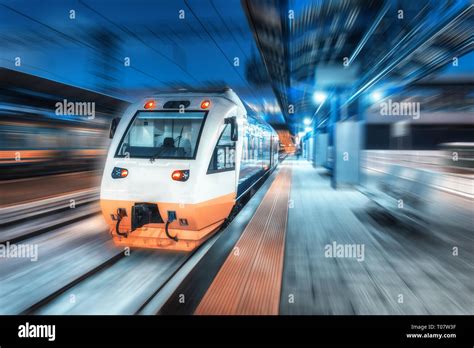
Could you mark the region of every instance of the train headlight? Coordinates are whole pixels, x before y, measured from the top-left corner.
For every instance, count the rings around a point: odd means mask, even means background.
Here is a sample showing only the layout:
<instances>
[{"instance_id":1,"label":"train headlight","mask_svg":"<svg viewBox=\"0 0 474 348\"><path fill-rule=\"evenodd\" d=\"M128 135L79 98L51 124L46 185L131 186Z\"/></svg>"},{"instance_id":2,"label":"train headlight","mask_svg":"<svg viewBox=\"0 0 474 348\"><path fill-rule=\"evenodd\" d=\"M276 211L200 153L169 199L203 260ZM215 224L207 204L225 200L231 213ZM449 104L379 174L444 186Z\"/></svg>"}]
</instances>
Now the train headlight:
<instances>
[{"instance_id":1,"label":"train headlight","mask_svg":"<svg viewBox=\"0 0 474 348\"><path fill-rule=\"evenodd\" d=\"M123 168L115 167L114 166L112 173L112 178L116 179L120 178L124 178L128 176L128 170Z\"/></svg>"},{"instance_id":2,"label":"train headlight","mask_svg":"<svg viewBox=\"0 0 474 348\"><path fill-rule=\"evenodd\" d=\"M147 109L154 109L156 106L156 102L154 100L150 100L148 101L144 104L144 108Z\"/></svg>"},{"instance_id":3,"label":"train headlight","mask_svg":"<svg viewBox=\"0 0 474 348\"><path fill-rule=\"evenodd\" d=\"M203 100L201 103L201 109L208 109L210 106L211 102L208 100Z\"/></svg>"},{"instance_id":4,"label":"train headlight","mask_svg":"<svg viewBox=\"0 0 474 348\"><path fill-rule=\"evenodd\" d=\"M183 182L188 180L190 172L189 170L174 170L171 176L173 180L177 181L181 181Z\"/></svg>"}]
</instances>

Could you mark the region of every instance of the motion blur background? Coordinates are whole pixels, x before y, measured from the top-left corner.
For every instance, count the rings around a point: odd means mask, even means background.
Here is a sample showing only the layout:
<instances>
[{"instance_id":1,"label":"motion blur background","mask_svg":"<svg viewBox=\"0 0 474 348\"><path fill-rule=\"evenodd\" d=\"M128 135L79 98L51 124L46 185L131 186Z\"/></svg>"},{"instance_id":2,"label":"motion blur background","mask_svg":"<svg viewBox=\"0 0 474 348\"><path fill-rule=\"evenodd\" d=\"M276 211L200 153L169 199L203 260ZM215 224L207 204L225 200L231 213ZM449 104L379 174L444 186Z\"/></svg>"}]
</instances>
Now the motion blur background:
<instances>
[{"instance_id":1,"label":"motion blur background","mask_svg":"<svg viewBox=\"0 0 474 348\"><path fill-rule=\"evenodd\" d=\"M249 104L262 113L265 119L282 132L283 145L297 144L306 132L329 134L336 120L355 119L365 120L364 150L434 150L433 156L443 156L444 143L472 142L473 124L473 100L472 5L467 1L265 1L249 2L213 0L200 2L52 1L45 3L26 1L2 1L0 15L1 112L0 137L2 180L99 168L108 144L106 133L111 117L119 116L128 103L153 91L172 88L230 86ZM422 117L381 117L379 111L380 101L388 98L398 101L420 102ZM55 103L64 101L95 102L96 116L93 120L78 116L55 115ZM459 166L469 167L470 151L463 148ZM331 104L334 100L341 114L337 119L331 118ZM315 93L320 95L320 101L314 100Z\"/></svg>"},{"instance_id":2,"label":"motion blur background","mask_svg":"<svg viewBox=\"0 0 474 348\"><path fill-rule=\"evenodd\" d=\"M57 197L74 198L77 204L96 202L102 167L109 142L108 131L111 119L120 115L130 102L161 89L229 86L279 132L282 152L296 154L324 172L334 189L359 189L378 205L390 208L373 216L391 226L399 213L399 197L405 194L403 218L421 229L439 225L439 235L460 235L468 262L472 266L472 230L474 147L474 56L473 47L474 9L471 1L407 0L389 1L352 0L160 1L98 1L94 0L54 1L0 0L0 204L3 227L11 226L26 216L43 216L58 202ZM95 102L95 117L56 114L56 102ZM380 110L388 103L415 107L408 115L385 114ZM22 240L32 226L23 226L1 236L1 241ZM32 301L19 300L5 311L22 312ZM465 279L457 290L466 296L472 295L473 286ZM92 210L89 206L80 216L90 216Z\"/></svg>"}]
</instances>

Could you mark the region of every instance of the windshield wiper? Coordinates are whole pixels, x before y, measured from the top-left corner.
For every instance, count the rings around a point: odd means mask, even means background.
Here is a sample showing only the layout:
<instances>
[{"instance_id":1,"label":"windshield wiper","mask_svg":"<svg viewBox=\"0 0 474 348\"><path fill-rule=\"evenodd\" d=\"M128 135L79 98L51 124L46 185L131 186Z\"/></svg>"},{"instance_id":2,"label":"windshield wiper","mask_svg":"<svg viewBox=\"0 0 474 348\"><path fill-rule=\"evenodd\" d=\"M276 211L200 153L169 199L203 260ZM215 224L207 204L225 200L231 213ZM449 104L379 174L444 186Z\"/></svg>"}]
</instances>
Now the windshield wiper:
<instances>
[{"instance_id":1,"label":"windshield wiper","mask_svg":"<svg viewBox=\"0 0 474 348\"><path fill-rule=\"evenodd\" d=\"M151 156L149 160L153 163L155 159L157 159L161 154L163 150L163 148L161 147L158 152Z\"/></svg>"},{"instance_id":2,"label":"windshield wiper","mask_svg":"<svg viewBox=\"0 0 474 348\"><path fill-rule=\"evenodd\" d=\"M184 126L181 128L180 134L177 138L178 142L178 146L176 147L180 148L179 147L181 140L183 132Z\"/></svg>"},{"instance_id":3,"label":"windshield wiper","mask_svg":"<svg viewBox=\"0 0 474 348\"><path fill-rule=\"evenodd\" d=\"M173 143L178 142L178 149L182 138L182 134L184 129L184 125L181 129L180 134L175 138L173 138ZM150 162L154 162L154 160L158 158L159 154L160 156L163 150L163 147L161 147L158 152L151 156L150 158ZM175 148L175 146L172 147ZM173 133L172 134L173 136Z\"/></svg>"}]
</instances>

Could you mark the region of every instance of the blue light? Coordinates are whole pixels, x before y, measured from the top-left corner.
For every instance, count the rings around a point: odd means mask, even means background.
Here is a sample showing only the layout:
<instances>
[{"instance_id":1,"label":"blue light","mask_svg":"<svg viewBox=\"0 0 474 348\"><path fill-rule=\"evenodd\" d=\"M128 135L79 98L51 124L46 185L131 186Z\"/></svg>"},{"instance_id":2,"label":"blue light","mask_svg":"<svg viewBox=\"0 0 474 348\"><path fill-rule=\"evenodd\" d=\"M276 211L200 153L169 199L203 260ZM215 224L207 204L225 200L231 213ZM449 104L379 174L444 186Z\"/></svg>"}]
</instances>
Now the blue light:
<instances>
[{"instance_id":1,"label":"blue light","mask_svg":"<svg viewBox=\"0 0 474 348\"><path fill-rule=\"evenodd\" d=\"M313 98L316 103L320 104L324 103L324 102L327 98L327 93L326 93L323 91L317 91L313 93Z\"/></svg>"},{"instance_id":2,"label":"blue light","mask_svg":"<svg viewBox=\"0 0 474 348\"><path fill-rule=\"evenodd\" d=\"M377 102L380 101L384 97L382 92L380 91L374 91L370 94L370 98L373 102Z\"/></svg>"}]
</instances>

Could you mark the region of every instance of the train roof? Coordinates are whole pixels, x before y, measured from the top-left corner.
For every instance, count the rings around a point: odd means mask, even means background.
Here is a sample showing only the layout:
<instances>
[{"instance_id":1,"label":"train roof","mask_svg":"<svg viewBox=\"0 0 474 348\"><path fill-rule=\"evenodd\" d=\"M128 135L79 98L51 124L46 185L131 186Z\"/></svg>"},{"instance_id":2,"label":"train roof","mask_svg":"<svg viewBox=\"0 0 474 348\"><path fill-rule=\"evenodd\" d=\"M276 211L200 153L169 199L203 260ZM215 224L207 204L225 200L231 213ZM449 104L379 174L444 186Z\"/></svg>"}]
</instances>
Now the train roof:
<instances>
[{"instance_id":1,"label":"train roof","mask_svg":"<svg viewBox=\"0 0 474 348\"><path fill-rule=\"evenodd\" d=\"M166 89L155 92L153 95L168 95L193 94L220 95L225 94L229 92L235 94L231 88L227 87L223 87L215 88L211 87L209 88L184 88Z\"/></svg>"},{"instance_id":2,"label":"train roof","mask_svg":"<svg viewBox=\"0 0 474 348\"><path fill-rule=\"evenodd\" d=\"M211 96L222 97L227 99L237 105L245 108L244 104L235 92L231 88L227 87L223 87L221 88L200 88L198 89L184 88L165 90L160 91L153 94L152 93L152 97L165 96L173 96L177 95L188 96Z\"/></svg>"}]
</instances>

